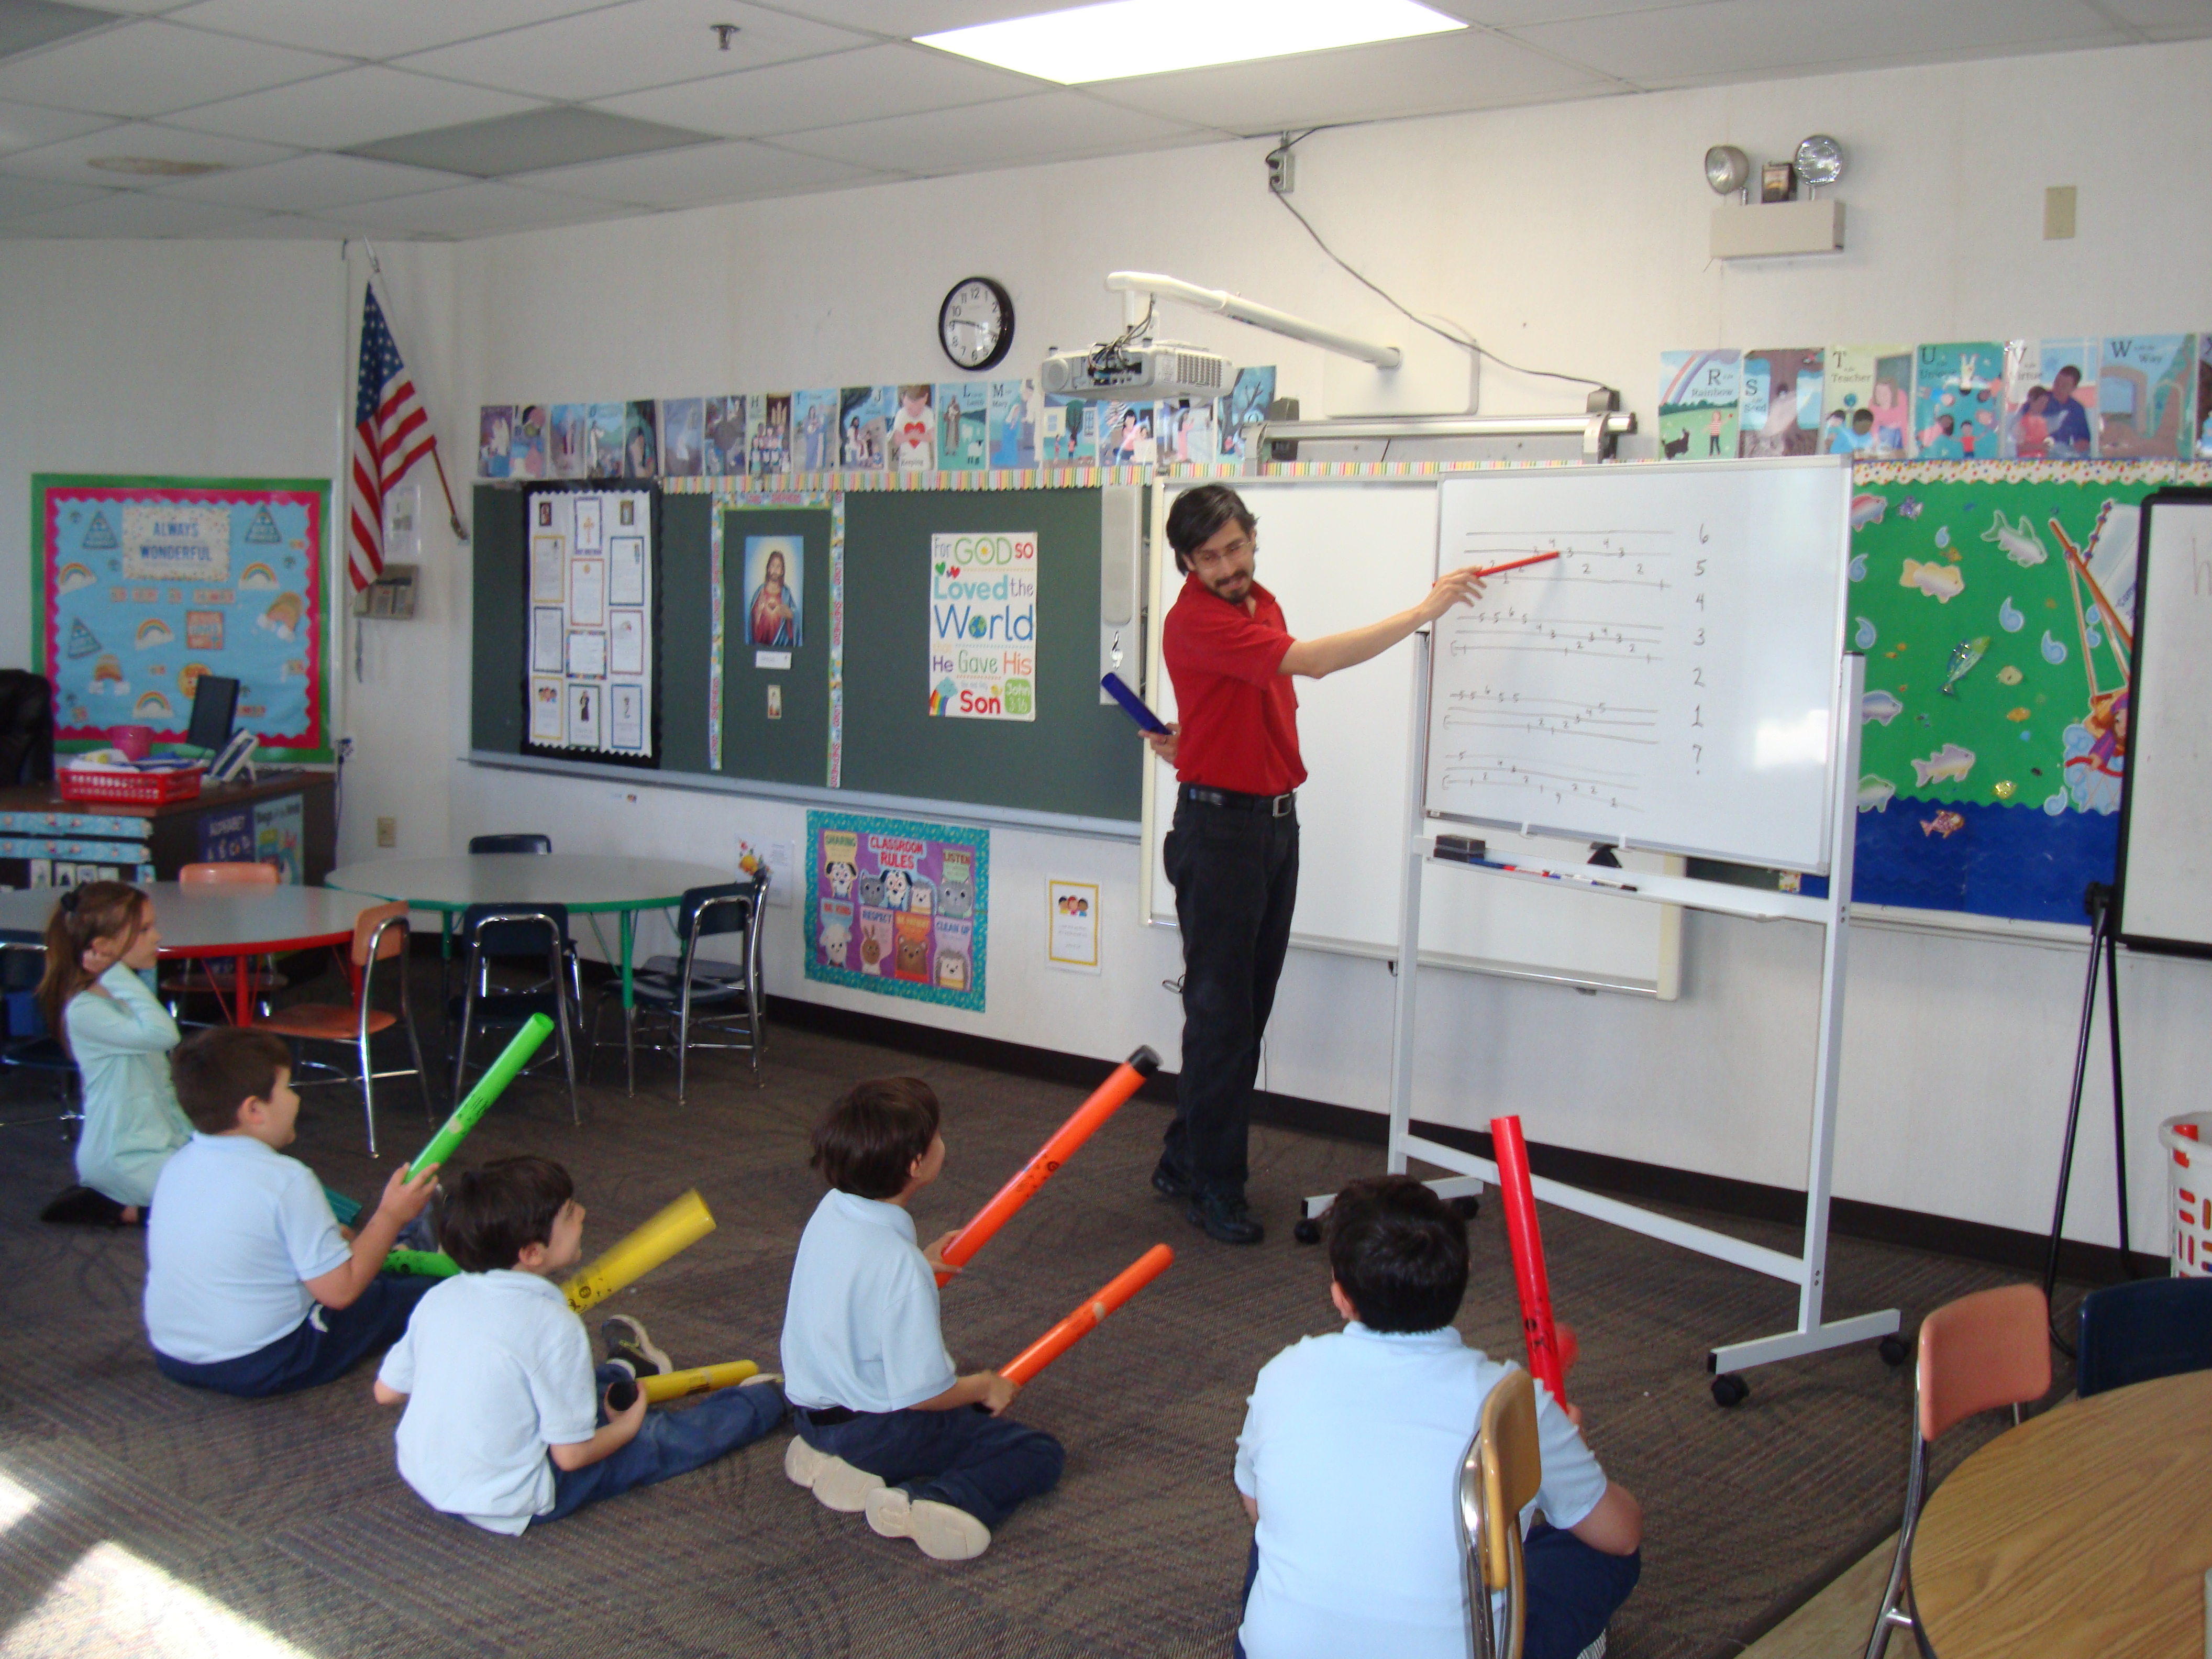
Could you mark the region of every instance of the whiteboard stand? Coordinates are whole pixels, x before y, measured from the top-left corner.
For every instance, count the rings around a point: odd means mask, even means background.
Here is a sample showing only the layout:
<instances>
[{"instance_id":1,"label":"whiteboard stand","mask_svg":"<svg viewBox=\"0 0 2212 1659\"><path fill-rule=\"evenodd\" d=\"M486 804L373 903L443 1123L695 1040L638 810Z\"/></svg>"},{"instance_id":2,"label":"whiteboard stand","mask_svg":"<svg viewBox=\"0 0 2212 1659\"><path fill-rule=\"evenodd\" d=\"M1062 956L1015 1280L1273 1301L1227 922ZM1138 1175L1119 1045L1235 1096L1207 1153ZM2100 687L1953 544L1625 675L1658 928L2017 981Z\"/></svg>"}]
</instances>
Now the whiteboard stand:
<instances>
[{"instance_id":1,"label":"whiteboard stand","mask_svg":"<svg viewBox=\"0 0 2212 1659\"><path fill-rule=\"evenodd\" d=\"M1831 744L1829 892L1824 899L1749 889L1692 878L1635 872L1635 888L1592 888L1626 900L1672 903L1761 921L1791 920L1817 924L1825 931L1802 1253L1795 1256L1539 1176L1531 1179L1535 1197L1569 1210L1795 1285L1799 1288L1799 1316L1793 1330L1708 1351L1716 1401L1727 1407L1741 1402L1748 1390L1734 1372L1898 1333L1901 1318L1894 1308L1832 1322L1824 1318L1824 1300L1855 832L1864 660L1849 654L1841 658L1840 739ZM1418 633L1413 753L1405 809L1407 839L1400 879L1400 941L1393 1011L1388 1171L1402 1175L1413 1158L1456 1173L1427 1184L1445 1198L1475 1194L1498 1177L1494 1162L1411 1133L1417 974L1421 884L1433 858L1425 811L1431 633ZM1437 866L1473 879L1544 880L1540 867L1523 866L1511 872L1444 860ZM1304 1216L1316 1218L1334 1201L1333 1194L1306 1198ZM1587 866L1559 866L1557 872L1571 879L1587 876Z\"/></svg>"}]
</instances>

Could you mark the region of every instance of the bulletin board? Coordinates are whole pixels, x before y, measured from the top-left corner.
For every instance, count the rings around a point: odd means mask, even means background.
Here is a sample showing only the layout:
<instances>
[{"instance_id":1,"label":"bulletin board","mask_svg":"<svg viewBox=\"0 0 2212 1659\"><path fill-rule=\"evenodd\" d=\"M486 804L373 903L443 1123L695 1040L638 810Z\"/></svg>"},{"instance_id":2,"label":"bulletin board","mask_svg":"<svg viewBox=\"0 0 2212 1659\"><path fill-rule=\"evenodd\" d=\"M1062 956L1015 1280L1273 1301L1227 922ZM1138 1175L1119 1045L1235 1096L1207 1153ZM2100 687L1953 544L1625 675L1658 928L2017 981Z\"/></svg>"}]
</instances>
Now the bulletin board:
<instances>
[{"instance_id":1,"label":"bulletin board","mask_svg":"<svg viewBox=\"0 0 2212 1659\"><path fill-rule=\"evenodd\" d=\"M525 496L524 752L658 767L659 638L657 495L649 489L537 489Z\"/></svg>"},{"instance_id":2,"label":"bulletin board","mask_svg":"<svg viewBox=\"0 0 2212 1659\"><path fill-rule=\"evenodd\" d=\"M159 743L184 741L198 678L211 674L240 681L236 726L256 734L264 754L308 763L332 759L325 550L329 481L323 479L210 479L34 474L33 481L34 666L55 683L57 746L74 751L106 745L110 727L130 724L153 727Z\"/></svg>"},{"instance_id":3,"label":"bulletin board","mask_svg":"<svg viewBox=\"0 0 2212 1659\"><path fill-rule=\"evenodd\" d=\"M832 613L832 550L839 512L828 502L814 506L767 504L726 507L717 501L726 611L720 771L739 778L821 787L830 784ZM781 599L770 599L771 574L781 589Z\"/></svg>"}]
</instances>

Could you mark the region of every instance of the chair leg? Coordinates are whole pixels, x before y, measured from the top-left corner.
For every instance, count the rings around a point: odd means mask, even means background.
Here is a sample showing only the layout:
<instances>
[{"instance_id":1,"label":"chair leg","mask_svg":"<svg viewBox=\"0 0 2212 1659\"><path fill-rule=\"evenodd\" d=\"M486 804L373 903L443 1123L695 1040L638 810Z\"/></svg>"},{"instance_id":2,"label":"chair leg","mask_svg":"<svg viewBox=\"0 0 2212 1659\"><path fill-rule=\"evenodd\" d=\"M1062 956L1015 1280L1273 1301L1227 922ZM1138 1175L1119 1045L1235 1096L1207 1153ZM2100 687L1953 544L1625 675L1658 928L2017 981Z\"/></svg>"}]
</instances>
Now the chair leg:
<instances>
[{"instance_id":1,"label":"chair leg","mask_svg":"<svg viewBox=\"0 0 2212 1659\"><path fill-rule=\"evenodd\" d=\"M463 1016L455 1044L453 1079L451 1097L457 1102L462 1099L467 1049L472 1027L477 989L474 979L470 979L465 994Z\"/></svg>"},{"instance_id":2,"label":"chair leg","mask_svg":"<svg viewBox=\"0 0 2212 1659\"><path fill-rule=\"evenodd\" d=\"M689 1042L689 1004L687 996L683 1008L678 1035L679 1074L678 1079L678 1103L680 1108L686 1103Z\"/></svg>"},{"instance_id":3,"label":"chair leg","mask_svg":"<svg viewBox=\"0 0 2212 1659\"><path fill-rule=\"evenodd\" d=\"M1910 1600L1910 1556L1924 1490L1927 1443L1920 1437L1916 1383L1912 1416L1911 1446L1907 1486L1896 1553L1866 1651L1866 1659L1884 1659L1893 1630L1901 1626L1912 1629L1918 1637L1918 1626L1912 1614L1905 1609Z\"/></svg>"},{"instance_id":4,"label":"chair leg","mask_svg":"<svg viewBox=\"0 0 2212 1659\"><path fill-rule=\"evenodd\" d=\"M625 1049L626 1097L635 1097L635 1030L636 1011L634 1006L625 1006L623 1011L623 1018Z\"/></svg>"},{"instance_id":5,"label":"chair leg","mask_svg":"<svg viewBox=\"0 0 2212 1659\"><path fill-rule=\"evenodd\" d=\"M373 1090L373 1067L368 1032L364 1029L360 1032L357 1043L361 1068L361 1084L363 1095L369 1155L373 1158L378 1157Z\"/></svg>"},{"instance_id":6,"label":"chair leg","mask_svg":"<svg viewBox=\"0 0 2212 1659\"><path fill-rule=\"evenodd\" d=\"M580 1127L580 1110L578 1100L574 1045L571 1036L572 1016L562 992L561 983L557 976L555 981L556 1006L559 1017L556 1022L572 1109L572 1124ZM580 1017L580 1008L574 1012Z\"/></svg>"},{"instance_id":7,"label":"chair leg","mask_svg":"<svg viewBox=\"0 0 2212 1659\"><path fill-rule=\"evenodd\" d=\"M426 1122L435 1121L435 1113L426 1067L418 1035L410 1014L404 1014L402 1022L405 1028L424 1105Z\"/></svg>"}]
</instances>

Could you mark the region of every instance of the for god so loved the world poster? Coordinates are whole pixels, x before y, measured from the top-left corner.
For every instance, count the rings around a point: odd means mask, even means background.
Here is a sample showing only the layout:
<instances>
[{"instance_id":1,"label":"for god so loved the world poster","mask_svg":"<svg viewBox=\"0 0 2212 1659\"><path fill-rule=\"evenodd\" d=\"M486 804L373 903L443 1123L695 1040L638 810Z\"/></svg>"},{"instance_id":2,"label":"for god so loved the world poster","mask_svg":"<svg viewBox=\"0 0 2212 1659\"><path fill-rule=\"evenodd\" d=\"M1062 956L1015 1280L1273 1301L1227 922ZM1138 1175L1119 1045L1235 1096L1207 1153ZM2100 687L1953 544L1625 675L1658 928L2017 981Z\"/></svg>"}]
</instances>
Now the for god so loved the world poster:
<instances>
[{"instance_id":1,"label":"for god so loved the world poster","mask_svg":"<svg viewBox=\"0 0 2212 1659\"><path fill-rule=\"evenodd\" d=\"M985 1006L985 956L989 836L986 830L822 811L808 812L808 841L812 885L806 902L807 978L980 1012Z\"/></svg>"},{"instance_id":2,"label":"for god so loved the world poster","mask_svg":"<svg viewBox=\"0 0 2212 1659\"><path fill-rule=\"evenodd\" d=\"M935 534L932 539L929 599L929 709L933 717L1034 721L1036 707L1036 613L1038 574L1038 539L1034 532L981 534Z\"/></svg>"}]
</instances>

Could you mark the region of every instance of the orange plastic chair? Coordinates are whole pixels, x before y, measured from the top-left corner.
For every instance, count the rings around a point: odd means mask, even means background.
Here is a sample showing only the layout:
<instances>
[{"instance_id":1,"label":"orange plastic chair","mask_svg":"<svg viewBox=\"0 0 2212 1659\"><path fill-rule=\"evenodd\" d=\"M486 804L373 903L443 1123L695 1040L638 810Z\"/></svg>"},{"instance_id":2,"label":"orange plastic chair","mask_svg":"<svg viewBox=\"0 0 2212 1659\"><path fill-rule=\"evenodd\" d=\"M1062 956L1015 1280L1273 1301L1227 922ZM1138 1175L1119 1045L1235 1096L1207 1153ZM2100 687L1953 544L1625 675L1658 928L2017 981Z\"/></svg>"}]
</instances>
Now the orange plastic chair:
<instances>
[{"instance_id":1,"label":"orange plastic chair","mask_svg":"<svg viewBox=\"0 0 2212 1659\"><path fill-rule=\"evenodd\" d=\"M2019 1285L1968 1295L1931 1312L1920 1326L1908 1481L1896 1555L1867 1650L1867 1659L1882 1659L1893 1629L1911 1629L1923 1652L1927 1645L1912 1607L1909 1558L1924 1500L1928 1449L1937 1438L1969 1416L2011 1405L2017 1423L2020 1407L2040 1399L2051 1387L2048 1304L2039 1286Z\"/></svg>"},{"instance_id":2,"label":"orange plastic chair","mask_svg":"<svg viewBox=\"0 0 2212 1659\"><path fill-rule=\"evenodd\" d=\"M274 886L281 884L281 869L274 862L204 862L185 864L179 868L178 878L180 884L224 884Z\"/></svg>"},{"instance_id":3,"label":"orange plastic chair","mask_svg":"<svg viewBox=\"0 0 2212 1659\"><path fill-rule=\"evenodd\" d=\"M260 1022L261 1028L299 1041L353 1044L359 1054L358 1081L363 1094L370 1154L377 1156L373 1080L416 1074L422 1092L426 1119L434 1116L425 1067L409 1000L405 967L408 905L403 902L370 907L357 917L349 959L357 991L352 1007L313 1003L288 1006ZM413 1068L379 1072L372 1066L370 1038L397 1025L404 1026L414 1062ZM394 1013L374 1007L373 993L376 963L398 961L398 1012ZM308 1082L346 1081L343 1070L318 1062L305 1062L333 1076Z\"/></svg>"},{"instance_id":4,"label":"orange plastic chair","mask_svg":"<svg viewBox=\"0 0 2212 1659\"><path fill-rule=\"evenodd\" d=\"M177 879L180 884L272 886L281 884L282 871L274 862L198 862L180 866ZM162 992L173 998L192 994L228 996L232 973L230 963L188 961L182 974L161 984ZM289 981L265 960L253 982L259 992L283 989Z\"/></svg>"}]
</instances>

